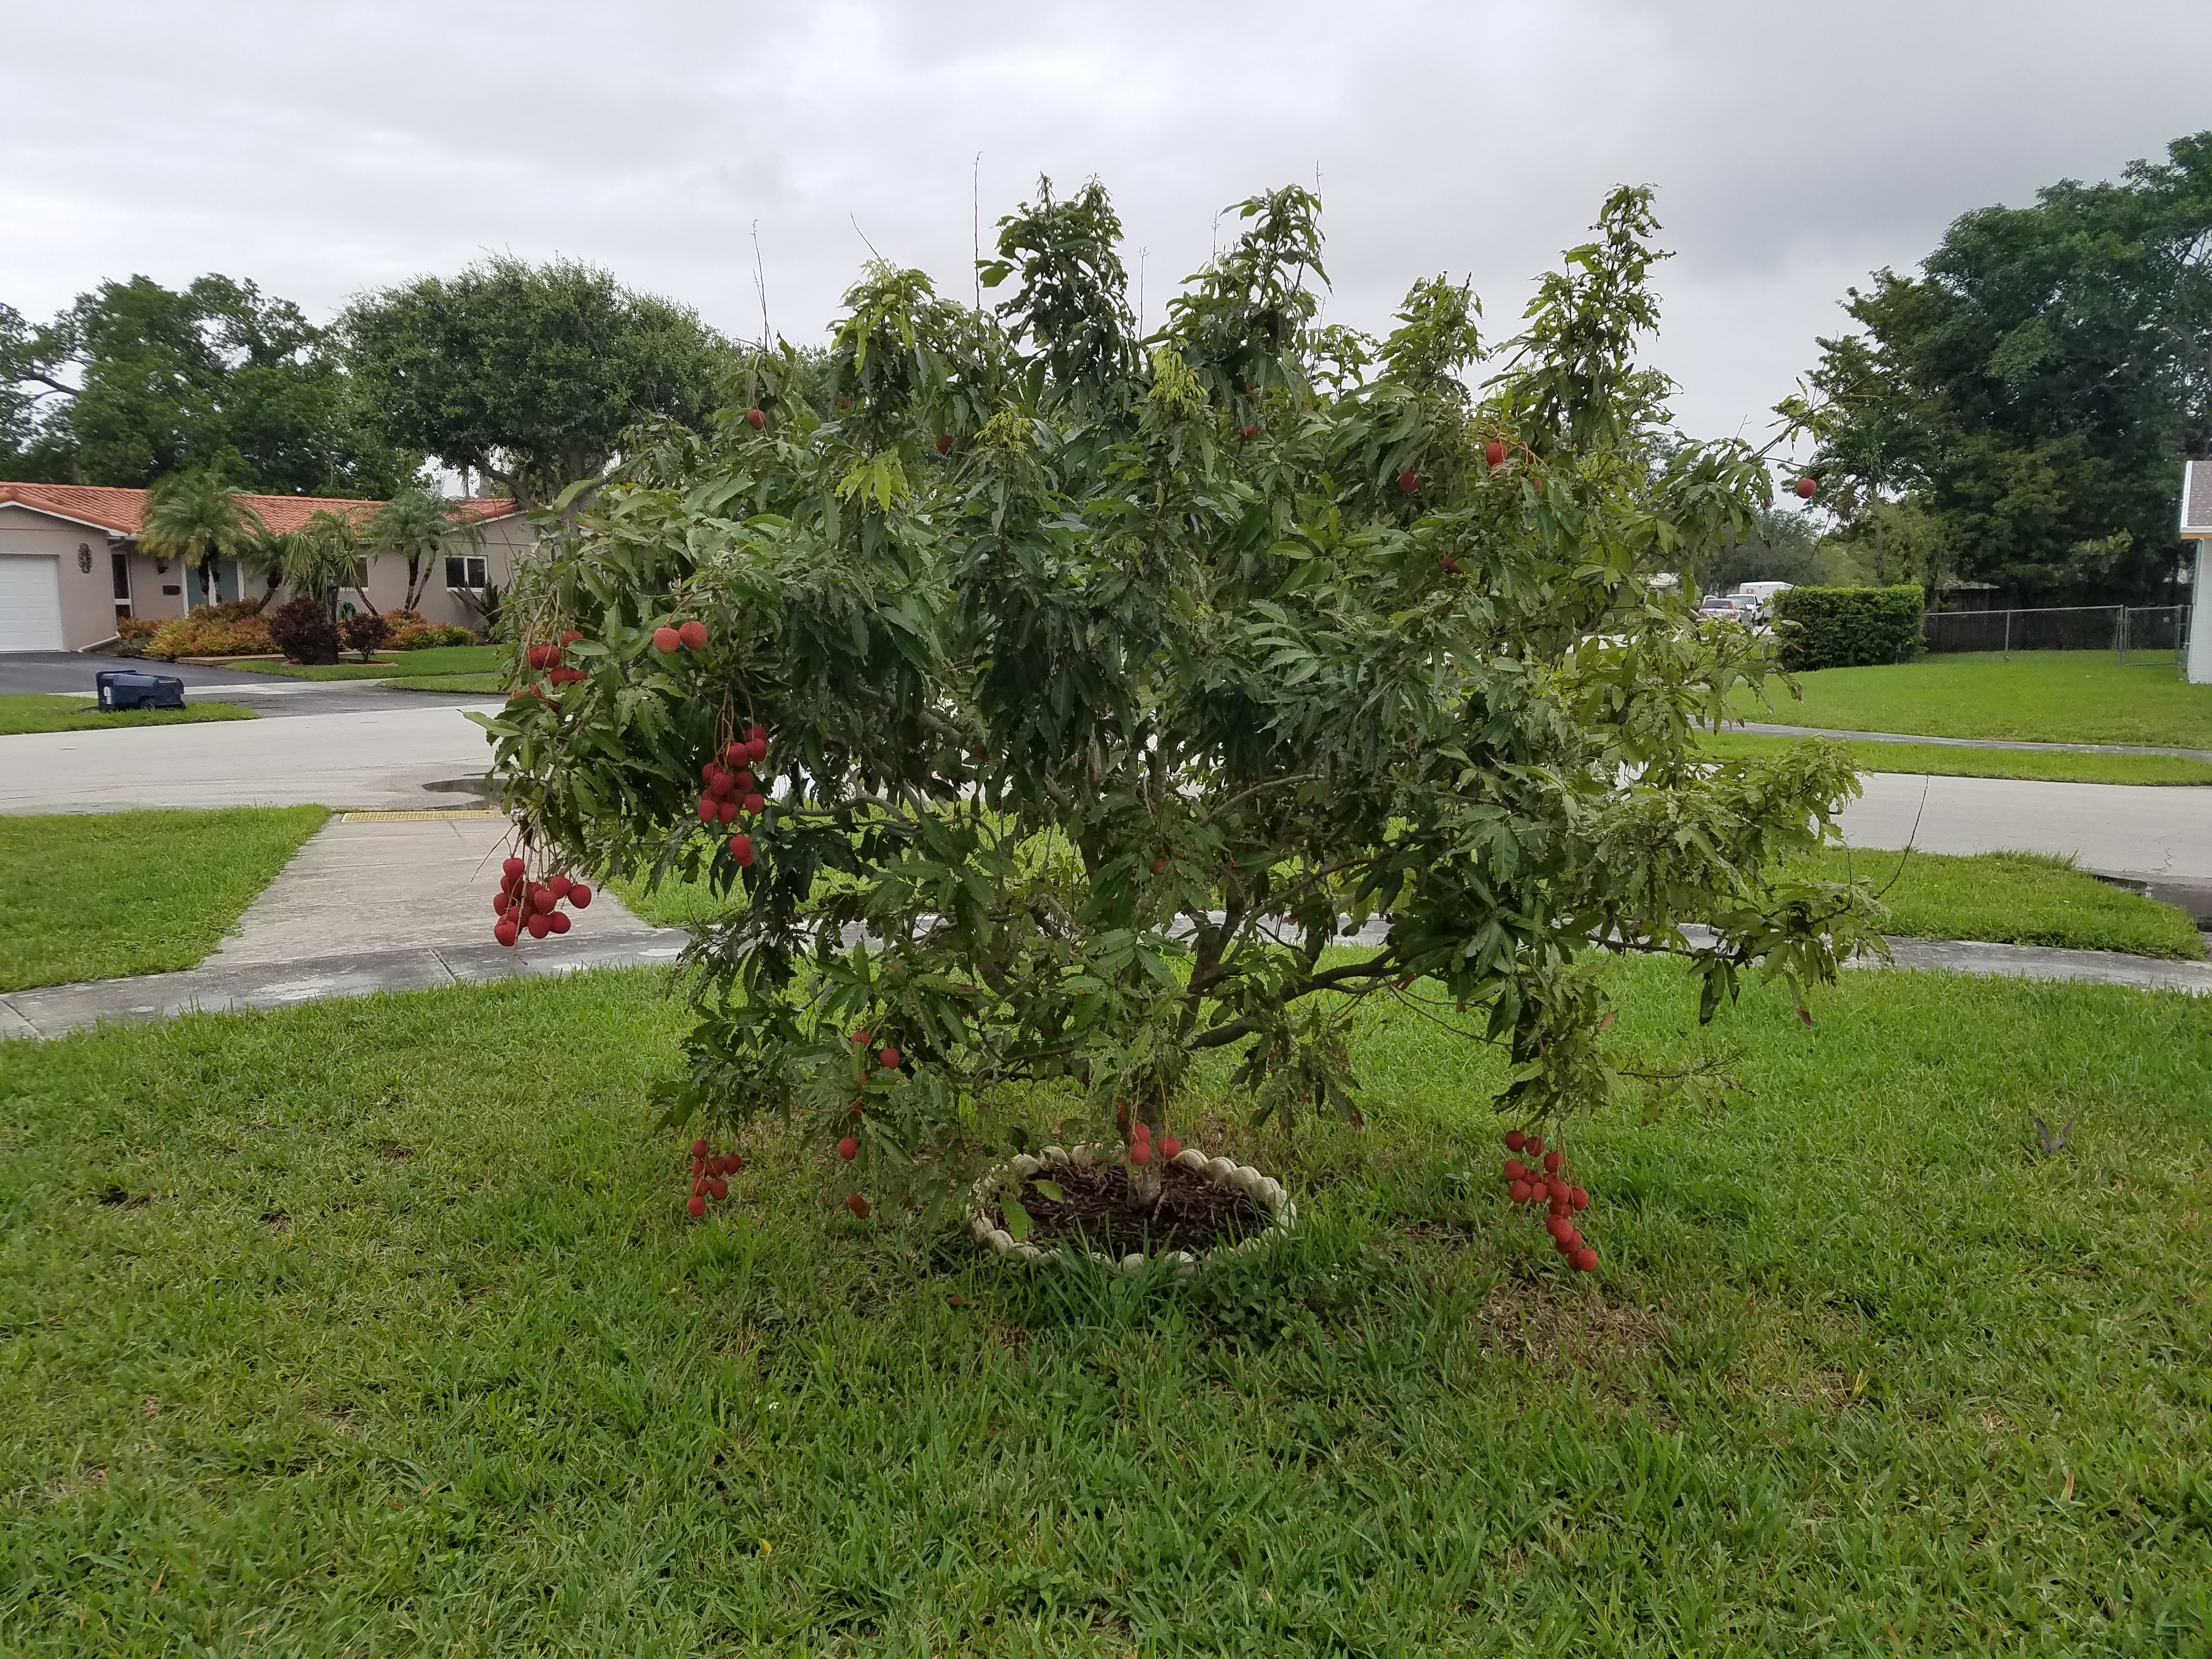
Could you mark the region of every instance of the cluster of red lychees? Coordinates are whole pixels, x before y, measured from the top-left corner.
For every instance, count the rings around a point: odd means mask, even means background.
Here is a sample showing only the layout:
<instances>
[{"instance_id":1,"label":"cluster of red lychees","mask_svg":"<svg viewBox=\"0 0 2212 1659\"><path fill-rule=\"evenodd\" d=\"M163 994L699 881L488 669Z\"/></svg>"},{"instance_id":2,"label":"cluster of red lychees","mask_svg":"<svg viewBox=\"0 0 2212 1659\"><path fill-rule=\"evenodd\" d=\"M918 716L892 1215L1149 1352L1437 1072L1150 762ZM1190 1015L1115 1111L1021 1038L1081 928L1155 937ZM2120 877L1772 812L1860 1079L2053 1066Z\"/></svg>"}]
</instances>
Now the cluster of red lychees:
<instances>
[{"instance_id":1,"label":"cluster of red lychees","mask_svg":"<svg viewBox=\"0 0 2212 1659\"><path fill-rule=\"evenodd\" d=\"M663 625L656 629L652 637L654 648L663 654L672 654L680 649L696 651L703 649L708 643L708 633L705 624L695 618L687 620L678 625Z\"/></svg>"},{"instance_id":2,"label":"cluster of red lychees","mask_svg":"<svg viewBox=\"0 0 2212 1659\"><path fill-rule=\"evenodd\" d=\"M765 762L769 746L767 730L756 723L748 729L744 738L728 744L720 759L705 762L700 770L704 788L696 809L701 823L708 825L733 823L741 812L750 817L762 813L768 802L755 769ZM741 832L729 837L730 855L740 866L751 866L757 855L750 836Z\"/></svg>"},{"instance_id":3,"label":"cluster of red lychees","mask_svg":"<svg viewBox=\"0 0 2212 1659\"><path fill-rule=\"evenodd\" d=\"M691 1217L702 1216L709 1200L725 1200L728 1192L727 1176L743 1169L743 1160L737 1152L710 1153L708 1141L703 1138L695 1139L690 1147L692 1186L685 1207Z\"/></svg>"},{"instance_id":4,"label":"cluster of red lychees","mask_svg":"<svg viewBox=\"0 0 2212 1659\"><path fill-rule=\"evenodd\" d=\"M585 671L564 665L562 659L568 647L580 641L583 635L573 630L560 635L557 642L532 646L526 653L526 660L531 670L544 672L549 681L556 685L583 681L587 677Z\"/></svg>"},{"instance_id":5,"label":"cluster of red lychees","mask_svg":"<svg viewBox=\"0 0 2212 1659\"><path fill-rule=\"evenodd\" d=\"M1171 1162L1182 1149L1181 1141L1171 1133L1163 1133L1155 1147L1151 1126L1140 1120L1130 1126L1125 1113L1119 1115L1121 1124L1127 1137L1127 1156L1133 1164L1143 1167L1151 1164L1156 1150L1162 1163Z\"/></svg>"},{"instance_id":6,"label":"cluster of red lychees","mask_svg":"<svg viewBox=\"0 0 2212 1659\"><path fill-rule=\"evenodd\" d=\"M1571 1186L1566 1179L1568 1166L1561 1151L1547 1150L1541 1137L1514 1130L1504 1136L1508 1151L1538 1161L1526 1165L1519 1156L1507 1158L1503 1170L1510 1199L1516 1203L1547 1202L1549 1212L1547 1225L1557 1249L1576 1271L1592 1272L1598 1263L1598 1252L1583 1239L1571 1217L1587 1208L1590 1199L1583 1188Z\"/></svg>"},{"instance_id":7,"label":"cluster of red lychees","mask_svg":"<svg viewBox=\"0 0 2212 1659\"><path fill-rule=\"evenodd\" d=\"M558 908L564 902L578 912L588 908L592 896L591 887L557 872L541 881L529 879L525 860L512 855L503 861L501 880L495 902L495 937L501 946L514 947L525 930L533 939L568 932L571 918Z\"/></svg>"}]
</instances>

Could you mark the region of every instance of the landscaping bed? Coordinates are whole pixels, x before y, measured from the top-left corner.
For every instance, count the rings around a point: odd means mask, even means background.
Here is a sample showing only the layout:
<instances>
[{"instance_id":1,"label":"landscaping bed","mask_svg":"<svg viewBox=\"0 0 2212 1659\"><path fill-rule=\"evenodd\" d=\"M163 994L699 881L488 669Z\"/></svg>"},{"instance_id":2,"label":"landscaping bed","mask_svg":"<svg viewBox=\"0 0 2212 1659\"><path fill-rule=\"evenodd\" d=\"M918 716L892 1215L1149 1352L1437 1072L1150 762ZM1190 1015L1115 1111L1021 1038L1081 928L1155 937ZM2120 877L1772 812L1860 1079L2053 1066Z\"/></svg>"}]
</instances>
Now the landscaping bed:
<instances>
[{"instance_id":1,"label":"landscaping bed","mask_svg":"<svg viewBox=\"0 0 2212 1659\"><path fill-rule=\"evenodd\" d=\"M191 1651L813 1653L2189 1651L2212 1629L2212 1532L2204 1522L2212 1313L2201 1292L2212 1194L2212 1005L2173 994L1913 974L1857 975L1814 1000L1810 1030L1765 989L1699 1034L1692 987L1666 963L1610 968L1631 1038L1674 1058L1727 1052L1747 1091L1721 1115L1610 1113L1569 1129L1605 1265L1574 1276L1497 1186L1498 1058L1401 1013L1355 1033L1369 1127L1255 1139L1227 1096L1205 1095L1206 1139L1285 1173L1303 1213L1279 1248L1192 1279L1018 1269L836 1206L830 1150L763 1127L726 1209L685 1219L680 1134L651 1128L684 1016L659 973L604 974L190 1019L8 1048L0 1240L0 1649L22 1656ZM2037 1152L2032 1117L2069 1133L2058 1155Z\"/></svg>"},{"instance_id":2,"label":"landscaping bed","mask_svg":"<svg viewBox=\"0 0 2212 1659\"><path fill-rule=\"evenodd\" d=\"M2138 744L2212 750L2212 686L2188 684L2170 664L2121 664L2105 652L2014 653L2009 661L1990 655L1937 656L1893 666L1836 668L1798 675L1803 698L1792 700L1778 684L1771 706L1745 694L1735 700L1740 719L1833 729L2027 741Z\"/></svg>"},{"instance_id":3,"label":"landscaping bed","mask_svg":"<svg viewBox=\"0 0 2212 1659\"><path fill-rule=\"evenodd\" d=\"M0 992L186 969L201 962L327 817L325 807L307 806L0 817Z\"/></svg>"},{"instance_id":4,"label":"landscaping bed","mask_svg":"<svg viewBox=\"0 0 2212 1659\"><path fill-rule=\"evenodd\" d=\"M48 694L11 694L0 696L0 735L103 729L129 726L198 723L255 719L255 712L234 704L218 702L191 702L179 709L100 710L97 702L85 696Z\"/></svg>"}]
</instances>

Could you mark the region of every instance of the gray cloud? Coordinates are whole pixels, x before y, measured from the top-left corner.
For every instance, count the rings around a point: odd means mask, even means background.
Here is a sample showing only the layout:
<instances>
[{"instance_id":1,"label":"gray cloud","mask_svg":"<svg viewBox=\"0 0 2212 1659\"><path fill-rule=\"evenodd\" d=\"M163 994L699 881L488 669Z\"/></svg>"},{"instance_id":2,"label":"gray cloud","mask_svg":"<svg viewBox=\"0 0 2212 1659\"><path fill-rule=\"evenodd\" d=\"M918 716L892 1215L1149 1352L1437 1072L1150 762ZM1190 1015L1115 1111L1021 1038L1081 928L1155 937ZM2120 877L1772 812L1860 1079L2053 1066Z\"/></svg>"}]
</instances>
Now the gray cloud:
<instances>
[{"instance_id":1,"label":"gray cloud","mask_svg":"<svg viewBox=\"0 0 2212 1659\"><path fill-rule=\"evenodd\" d=\"M1674 258L1660 274L1668 319L1650 356L1682 381L1685 424L1709 434L1756 425L1842 319L1834 301L1872 266L1917 261L1955 214L2065 176L2100 177L2211 121L2212 7L2133 0L2094 8L1885 0L1854 6L1569 0L1554 5L1031 3L631 4L139 4L86 1L15 11L0 74L0 298L40 316L100 278L142 271L173 284L221 270L327 314L360 289L464 264L489 249L586 257L743 335L758 331L750 234L757 221L774 325L797 338L819 331L871 243L969 294L973 183L984 233L1044 172L1071 184L1096 173L1115 190L1152 310L1211 249L1219 209L1267 185L1318 178L1329 214L1333 319L1379 327L1411 279L1438 270L1474 277L1493 333L1509 332L1534 274L1581 234L1612 183L1653 183Z\"/></svg>"}]
</instances>

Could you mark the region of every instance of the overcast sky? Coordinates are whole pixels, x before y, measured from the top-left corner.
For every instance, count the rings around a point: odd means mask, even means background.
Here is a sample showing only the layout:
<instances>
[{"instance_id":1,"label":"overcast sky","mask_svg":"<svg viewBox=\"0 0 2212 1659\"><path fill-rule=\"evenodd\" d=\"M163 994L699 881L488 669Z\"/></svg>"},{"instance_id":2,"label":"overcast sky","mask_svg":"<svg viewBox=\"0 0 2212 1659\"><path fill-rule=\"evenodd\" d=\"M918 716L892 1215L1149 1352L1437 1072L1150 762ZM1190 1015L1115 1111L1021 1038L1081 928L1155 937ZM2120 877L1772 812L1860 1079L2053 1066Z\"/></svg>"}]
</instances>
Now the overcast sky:
<instances>
[{"instance_id":1,"label":"overcast sky","mask_svg":"<svg viewBox=\"0 0 2212 1659\"><path fill-rule=\"evenodd\" d=\"M209 270L251 279L324 319L360 290L463 266L489 249L596 261L632 286L681 299L732 335L759 332L751 238L757 222L773 327L794 339L817 338L868 248L970 295L971 203L979 195L984 236L1043 172L1067 186L1096 173L1114 191L1155 323L1165 294L1209 253L1218 210L1270 185L1320 179L1334 283L1328 319L1379 329L1414 276L1473 276L1493 331L1509 332L1536 272L1582 234L1611 184L1653 184L1673 260L1660 270L1665 325L1649 356L1680 380L1683 424L1700 436L1754 430L1842 319L1836 301L1874 266L1916 263L1955 215L2065 177L2100 179L2212 122L2212 6L2204 0L1814 4L1559 0L1541 4L1176 3L756 3L320 0L315 4L73 2L9 6L0 94L0 298L40 319L100 279L143 272L174 287Z\"/></svg>"}]
</instances>

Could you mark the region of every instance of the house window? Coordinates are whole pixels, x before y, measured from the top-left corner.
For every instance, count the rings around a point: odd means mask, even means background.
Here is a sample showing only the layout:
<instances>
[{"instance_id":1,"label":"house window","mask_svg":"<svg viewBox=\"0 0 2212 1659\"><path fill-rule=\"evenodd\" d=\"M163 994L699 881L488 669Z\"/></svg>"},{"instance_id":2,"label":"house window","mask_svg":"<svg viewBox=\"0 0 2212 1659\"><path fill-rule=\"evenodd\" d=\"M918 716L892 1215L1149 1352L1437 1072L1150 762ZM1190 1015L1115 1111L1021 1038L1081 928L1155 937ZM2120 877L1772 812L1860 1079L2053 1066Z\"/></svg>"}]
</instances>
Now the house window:
<instances>
[{"instance_id":1,"label":"house window","mask_svg":"<svg viewBox=\"0 0 2212 1659\"><path fill-rule=\"evenodd\" d=\"M365 594L369 580L370 560L366 556L356 556L355 561L354 579L351 585L354 589Z\"/></svg>"},{"instance_id":2,"label":"house window","mask_svg":"<svg viewBox=\"0 0 2212 1659\"><path fill-rule=\"evenodd\" d=\"M111 553L112 592L116 613L119 617L131 615L131 599L127 554L119 552Z\"/></svg>"},{"instance_id":3,"label":"house window","mask_svg":"<svg viewBox=\"0 0 2212 1659\"><path fill-rule=\"evenodd\" d=\"M445 561L447 587L453 589L481 590L488 586L487 559L481 556L448 556Z\"/></svg>"}]
</instances>

